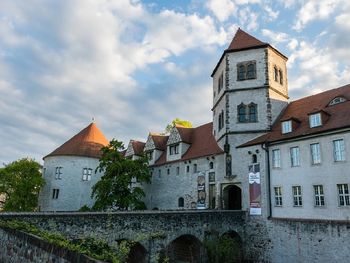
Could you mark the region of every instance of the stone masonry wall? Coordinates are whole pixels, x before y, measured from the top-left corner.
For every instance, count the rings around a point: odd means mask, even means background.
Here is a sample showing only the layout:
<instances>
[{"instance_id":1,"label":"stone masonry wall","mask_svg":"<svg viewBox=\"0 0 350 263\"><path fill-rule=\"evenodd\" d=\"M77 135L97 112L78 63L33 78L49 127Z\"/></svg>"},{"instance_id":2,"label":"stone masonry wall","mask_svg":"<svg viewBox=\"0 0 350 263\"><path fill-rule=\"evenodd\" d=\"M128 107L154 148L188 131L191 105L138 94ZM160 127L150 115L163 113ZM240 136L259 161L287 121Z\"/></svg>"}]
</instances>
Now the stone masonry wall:
<instances>
[{"instance_id":1,"label":"stone masonry wall","mask_svg":"<svg viewBox=\"0 0 350 263\"><path fill-rule=\"evenodd\" d=\"M0 228L0 262L5 263L15 263L19 262L24 263L30 262L55 263L97 263L101 261L91 259L86 256L56 246L48 243L35 236L11 229Z\"/></svg>"}]
</instances>

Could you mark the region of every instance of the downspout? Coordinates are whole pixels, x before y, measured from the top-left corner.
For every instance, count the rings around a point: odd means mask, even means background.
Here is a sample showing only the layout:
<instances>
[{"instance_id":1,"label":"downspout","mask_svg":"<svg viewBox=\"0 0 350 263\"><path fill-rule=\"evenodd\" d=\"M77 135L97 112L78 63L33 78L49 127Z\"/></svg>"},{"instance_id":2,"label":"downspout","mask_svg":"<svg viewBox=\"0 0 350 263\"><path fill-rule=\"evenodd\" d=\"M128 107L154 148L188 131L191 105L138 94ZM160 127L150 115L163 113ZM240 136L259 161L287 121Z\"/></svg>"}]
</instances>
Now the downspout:
<instances>
[{"instance_id":1,"label":"downspout","mask_svg":"<svg viewBox=\"0 0 350 263\"><path fill-rule=\"evenodd\" d=\"M270 174L270 165L269 148L269 143L267 142L261 144L262 149L264 149L267 155L267 184L268 188L267 191L269 207L268 212L268 219L270 219L272 215L272 206L271 191Z\"/></svg>"}]
</instances>

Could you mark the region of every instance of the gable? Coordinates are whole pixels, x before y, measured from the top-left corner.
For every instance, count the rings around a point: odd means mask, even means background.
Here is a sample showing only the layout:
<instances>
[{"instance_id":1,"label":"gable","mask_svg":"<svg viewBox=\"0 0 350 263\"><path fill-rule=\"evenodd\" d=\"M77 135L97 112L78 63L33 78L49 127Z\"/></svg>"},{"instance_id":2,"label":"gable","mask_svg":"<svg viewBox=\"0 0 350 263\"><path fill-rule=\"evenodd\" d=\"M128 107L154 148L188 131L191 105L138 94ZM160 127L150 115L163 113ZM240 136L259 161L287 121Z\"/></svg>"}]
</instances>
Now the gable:
<instances>
[{"instance_id":1,"label":"gable","mask_svg":"<svg viewBox=\"0 0 350 263\"><path fill-rule=\"evenodd\" d=\"M131 156L135 154L134 151L132 143L132 141L130 141L126 150L125 155L126 157Z\"/></svg>"},{"instance_id":2,"label":"gable","mask_svg":"<svg viewBox=\"0 0 350 263\"><path fill-rule=\"evenodd\" d=\"M181 137L176 127L173 127L169 136L168 140L167 145L170 145L175 144L181 142Z\"/></svg>"}]
</instances>

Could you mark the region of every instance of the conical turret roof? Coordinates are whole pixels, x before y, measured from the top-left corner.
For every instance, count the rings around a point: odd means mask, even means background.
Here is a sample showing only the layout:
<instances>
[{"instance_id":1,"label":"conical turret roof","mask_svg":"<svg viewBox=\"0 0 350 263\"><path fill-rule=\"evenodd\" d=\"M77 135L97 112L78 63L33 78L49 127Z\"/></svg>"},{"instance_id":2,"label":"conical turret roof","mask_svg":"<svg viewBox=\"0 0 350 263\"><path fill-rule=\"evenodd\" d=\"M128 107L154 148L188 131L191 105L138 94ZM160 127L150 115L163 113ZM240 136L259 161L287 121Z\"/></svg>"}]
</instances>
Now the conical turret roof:
<instances>
[{"instance_id":1,"label":"conical turret roof","mask_svg":"<svg viewBox=\"0 0 350 263\"><path fill-rule=\"evenodd\" d=\"M104 135L96 125L95 123L91 123L85 128L66 142L62 145L46 156L44 158L51 156L67 155L74 156L81 156L97 158L101 157L101 148L109 144L109 142Z\"/></svg>"}]
</instances>

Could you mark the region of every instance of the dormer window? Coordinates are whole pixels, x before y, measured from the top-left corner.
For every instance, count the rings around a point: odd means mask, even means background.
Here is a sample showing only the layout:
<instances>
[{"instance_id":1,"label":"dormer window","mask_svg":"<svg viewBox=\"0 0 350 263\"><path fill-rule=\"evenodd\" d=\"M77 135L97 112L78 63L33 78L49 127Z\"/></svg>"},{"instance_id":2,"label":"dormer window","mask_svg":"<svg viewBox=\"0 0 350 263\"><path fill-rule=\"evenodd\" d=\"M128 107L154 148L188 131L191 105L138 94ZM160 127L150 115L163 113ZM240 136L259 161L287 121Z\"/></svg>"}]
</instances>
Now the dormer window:
<instances>
[{"instance_id":1,"label":"dormer window","mask_svg":"<svg viewBox=\"0 0 350 263\"><path fill-rule=\"evenodd\" d=\"M218 80L218 93L220 93L220 92L223 87L223 73L221 73Z\"/></svg>"},{"instance_id":2,"label":"dormer window","mask_svg":"<svg viewBox=\"0 0 350 263\"><path fill-rule=\"evenodd\" d=\"M282 124L282 134L290 133L292 130L292 121L290 120L286 121L283 121Z\"/></svg>"},{"instance_id":3,"label":"dormer window","mask_svg":"<svg viewBox=\"0 0 350 263\"><path fill-rule=\"evenodd\" d=\"M335 105L346 101L347 100L343 97L337 97L333 99L329 104L329 106Z\"/></svg>"},{"instance_id":4,"label":"dormer window","mask_svg":"<svg viewBox=\"0 0 350 263\"><path fill-rule=\"evenodd\" d=\"M256 62L254 61L249 61L247 62L238 63L237 66L237 80L240 81L252 79L256 79Z\"/></svg>"},{"instance_id":5,"label":"dormer window","mask_svg":"<svg viewBox=\"0 0 350 263\"><path fill-rule=\"evenodd\" d=\"M322 125L321 114L322 113L317 113L309 115L309 120L310 128L317 127Z\"/></svg>"},{"instance_id":6,"label":"dormer window","mask_svg":"<svg viewBox=\"0 0 350 263\"><path fill-rule=\"evenodd\" d=\"M179 153L179 144L177 144L169 146L170 155L175 155Z\"/></svg>"}]
</instances>

